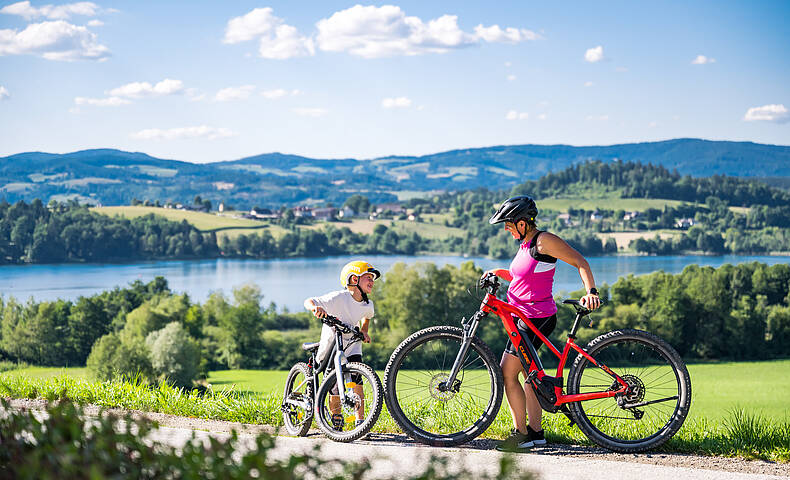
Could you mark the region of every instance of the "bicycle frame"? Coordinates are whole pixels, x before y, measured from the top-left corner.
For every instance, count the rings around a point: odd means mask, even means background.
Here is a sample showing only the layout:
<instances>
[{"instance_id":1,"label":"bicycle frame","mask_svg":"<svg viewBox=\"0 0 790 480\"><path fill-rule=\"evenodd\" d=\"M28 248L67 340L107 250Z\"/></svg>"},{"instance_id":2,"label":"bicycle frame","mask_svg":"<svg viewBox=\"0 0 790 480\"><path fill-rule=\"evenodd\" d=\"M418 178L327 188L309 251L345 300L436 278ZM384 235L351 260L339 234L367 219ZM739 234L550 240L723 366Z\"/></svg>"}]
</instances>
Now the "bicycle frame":
<instances>
[{"instance_id":1,"label":"bicycle frame","mask_svg":"<svg viewBox=\"0 0 790 480\"><path fill-rule=\"evenodd\" d=\"M536 350L532 344L518 332L513 316L520 318L541 341L559 360L556 374L556 378L562 378L564 366L571 351L574 350L608 374L619 384L620 388L615 390L609 389L605 391L566 395L562 393L563 386L554 386L554 393L556 397L554 404L557 407L567 403L613 397L620 394L627 393L629 387L623 379L604 364L597 361L584 350L575 343L575 335L578 329L581 315L577 315L562 352L557 349L518 308L499 299L488 291L479 309L468 322L464 322L464 334L459 351L448 378L442 385L446 388L451 388L462 365L480 320L490 313L495 313L501 320L508 334L508 339L520 354L519 359L528 378L533 374L540 383L546 374Z\"/></svg>"},{"instance_id":2,"label":"bicycle frame","mask_svg":"<svg viewBox=\"0 0 790 480\"><path fill-rule=\"evenodd\" d=\"M346 346L343 341L342 334L339 330L335 329L335 343L332 349L334 354L330 353L327 355L332 355L332 361L335 368L336 382L338 393L340 397L341 405L345 404L347 400L345 393L345 388L340 388L344 383L342 366L347 363L347 359L345 355L345 350ZM311 381L313 385L313 398L309 400L314 404L320 386L318 378L319 374L324 373L328 365L328 361L322 361L321 364L312 369L312 375L310 379L305 378L294 390L302 389L306 382ZM292 404L304 408L309 411L312 411L313 405L308 405L303 402L285 397L283 404ZM315 365L315 353L311 353L311 364Z\"/></svg>"}]
</instances>

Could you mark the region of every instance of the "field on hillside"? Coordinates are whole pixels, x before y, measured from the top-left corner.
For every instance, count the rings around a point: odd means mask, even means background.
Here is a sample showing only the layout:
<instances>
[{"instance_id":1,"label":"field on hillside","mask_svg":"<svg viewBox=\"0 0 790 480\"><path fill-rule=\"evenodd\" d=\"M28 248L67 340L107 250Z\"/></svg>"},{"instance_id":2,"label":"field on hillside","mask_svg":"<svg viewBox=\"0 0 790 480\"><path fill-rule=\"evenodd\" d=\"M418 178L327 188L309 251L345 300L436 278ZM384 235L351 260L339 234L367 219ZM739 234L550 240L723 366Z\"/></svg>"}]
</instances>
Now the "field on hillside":
<instances>
[{"instance_id":1,"label":"field on hillside","mask_svg":"<svg viewBox=\"0 0 790 480\"><path fill-rule=\"evenodd\" d=\"M599 198L590 198L589 196L579 197L553 198L536 199L539 210L549 210L563 212L567 212L569 208L592 210L598 209L617 210L622 209L626 211L644 211L649 208L662 209L667 205L675 207L688 202L683 202L674 200L660 199L622 198L613 197Z\"/></svg>"},{"instance_id":2,"label":"field on hillside","mask_svg":"<svg viewBox=\"0 0 790 480\"><path fill-rule=\"evenodd\" d=\"M689 418L719 421L729 417L732 411L738 408L773 419L790 421L790 407L787 401L790 396L790 359L760 362L729 362L702 364L692 364L688 366L692 382L692 404ZM240 392L281 393L287 372L268 370L226 370L209 372L208 380L216 391L230 388ZM85 368L52 368L32 367L0 374L0 379L5 375L24 375L32 377L50 377L64 373L77 378L88 378ZM378 373L383 379L383 371Z\"/></svg>"},{"instance_id":3,"label":"field on hillside","mask_svg":"<svg viewBox=\"0 0 790 480\"><path fill-rule=\"evenodd\" d=\"M660 238L665 239L682 234L678 231L657 230L653 231L627 232L599 233L595 234L605 242L610 237L615 239L619 250L624 250L628 249L630 242L638 238L653 239L657 234Z\"/></svg>"},{"instance_id":4,"label":"field on hillside","mask_svg":"<svg viewBox=\"0 0 790 480\"><path fill-rule=\"evenodd\" d=\"M116 215L127 218L135 218L150 214L158 215L173 221L180 221L185 220L203 232L216 231L219 237L226 236L234 237L240 234L247 234L256 232L267 228L273 236L278 237L284 233L284 229L276 225L272 225L267 222L233 217L227 214L222 215L210 213L153 207L137 206L116 206L114 207L97 207L91 208L92 211L110 216Z\"/></svg>"},{"instance_id":5,"label":"field on hillside","mask_svg":"<svg viewBox=\"0 0 790 480\"><path fill-rule=\"evenodd\" d=\"M354 219L349 222L321 222L308 226L299 228L321 229L325 226L329 225L339 228L347 227L352 231L356 233L368 234L372 233L376 225L383 225L394 230L400 234L404 234L414 232L425 238L446 238L450 236L463 236L464 229L444 226L443 222L418 222L406 220L392 220L386 219L382 220Z\"/></svg>"}]
</instances>

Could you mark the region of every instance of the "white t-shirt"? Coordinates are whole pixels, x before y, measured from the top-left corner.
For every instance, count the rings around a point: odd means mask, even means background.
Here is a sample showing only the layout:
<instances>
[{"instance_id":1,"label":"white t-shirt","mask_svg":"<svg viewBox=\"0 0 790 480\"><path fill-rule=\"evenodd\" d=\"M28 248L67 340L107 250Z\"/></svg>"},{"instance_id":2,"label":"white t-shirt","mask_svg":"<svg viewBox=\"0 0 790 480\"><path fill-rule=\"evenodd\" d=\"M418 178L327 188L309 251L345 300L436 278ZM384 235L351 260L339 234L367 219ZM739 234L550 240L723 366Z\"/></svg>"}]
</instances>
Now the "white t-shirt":
<instances>
[{"instance_id":1,"label":"white t-shirt","mask_svg":"<svg viewBox=\"0 0 790 480\"><path fill-rule=\"evenodd\" d=\"M342 290L329 293L319 297L310 298L314 305L322 307L330 315L336 317L343 323L351 328L358 325L361 320L365 318L371 319L374 315L374 306L372 300L367 305L364 301L358 302L353 298L352 293L348 290ZM319 348L317 354L319 361L323 359L335 336L334 329L325 324L322 329ZM361 342L355 342L344 351L346 355L362 354ZM343 334L344 344L351 340L352 334Z\"/></svg>"}]
</instances>

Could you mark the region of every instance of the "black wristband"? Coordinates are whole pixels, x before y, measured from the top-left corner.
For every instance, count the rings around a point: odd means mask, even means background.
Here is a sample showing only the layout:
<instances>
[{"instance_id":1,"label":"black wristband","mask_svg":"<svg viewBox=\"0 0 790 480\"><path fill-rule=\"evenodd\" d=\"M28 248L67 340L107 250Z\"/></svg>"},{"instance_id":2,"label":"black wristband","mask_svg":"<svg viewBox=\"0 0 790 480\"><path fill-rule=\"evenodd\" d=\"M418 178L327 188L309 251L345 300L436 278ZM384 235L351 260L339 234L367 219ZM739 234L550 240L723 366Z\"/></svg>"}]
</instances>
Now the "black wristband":
<instances>
[{"instance_id":1,"label":"black wristband","mask_svg":"<svg viewBox=\"0 0 790 480\"><path fill-rule=\"evenodd\" d=\"M589 290L588 294L595 295L599 295L598 290L594 287Z\"/></svg>"}]
</instances>

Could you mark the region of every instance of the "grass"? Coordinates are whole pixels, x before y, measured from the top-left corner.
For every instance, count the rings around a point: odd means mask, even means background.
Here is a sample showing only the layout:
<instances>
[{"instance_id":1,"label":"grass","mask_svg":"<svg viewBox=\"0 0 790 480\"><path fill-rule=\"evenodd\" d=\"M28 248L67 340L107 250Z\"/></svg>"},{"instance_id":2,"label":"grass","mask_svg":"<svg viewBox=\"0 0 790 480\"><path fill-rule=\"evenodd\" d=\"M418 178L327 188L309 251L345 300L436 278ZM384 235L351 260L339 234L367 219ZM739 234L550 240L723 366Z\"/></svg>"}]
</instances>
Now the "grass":
<instances>
[{"instance_id":1,"label":"grass","mask_svg":"<svg viewBox=\"0 0 790 480\"><path fill-rule=\"evenodd\" d=\"M790 359L761 362L729 362L687 365L692 381L692 403L689 420L706 420L714 422L724 422L733 411L745 410L767 418L790 422L790 404L786 401L790 396ZM209 372L207 381L216 389L231 388L235 391L257 394L280 394L288 372L283 370L222 370ZM46 379L64 375L76 379L87 380L89 376L85 368L28 367L7 372L8 376L24 376L32 379ZM378 372L381 378L384 372Z\"/></svg>"},{"instance_id":2,"label":"grass","mask_svg":"<svg viewBox=\"0 0 790 480\"><path fill-rule=\"evenodd\" d=\"M383 225L395 231L400 234L406 234L414 232L425 238L446 238L452 236L463 236L465 230L458 228L448 227L439 222L431 223L427 221L423 222L418 222L406 220L392 220L388 219L375 221L367 219L356 218L349 222L321 222L301 228L320 230L329 225L339 228L347 227L353 232L357 233L368 234L372 233L376 225Z\"/></svg>"},{"instance_id":3,"label":"grass","mask_svg":"<svg viewBox=\"0 0 790 480\"><path fill-rule=\"evenodd\" d=\"M597 208L611 210L617 210L622 209L626 211L644 211L650 208L663 209L664 206L669 206L676 207L686 202L664 199L616 198L618 197L591 198L587 196L581 197L547 198L538 200L538 207L542 210L549 210L563 212L567 212L569 208L592 210Z\"/></svg>"},{"instance_id":4,"label":"grass","mask_svg":"<svg viewBox=\"0 0 790 480\"><path fill-rule=\"evenodd\" d=\"M682 233L677 231L657 230L649 230L651 231L628 232L600 233L595 234L605 242L608 238L614 238L619 250L625 250L629 248L630 242L638 238L653 239L656 235L665 240L681 234Z\"/></svg>"},{"instance_id":5,"label":"grass","mask_svg":"<svg viewBox=\"0 0 790 480\"><path fill-rule=\"evenodd\" d=\"M693 396L691 413L680 431L661 450L668 451L765 459L786 462L790 461L790 417L786 403L790 390L790 359L767 362L739 362L689 365ZM209 376L210 388L204 393L183 390L164 385L152 387L136 381L95 382L88 379L84 368L53 368L30 367L0 374L0 395L15 398L69 399L109 407L117 407L203 418L258 424L280 425L282 421L279 406L282 387L287 371L212 371ZM569 426L566 417L559 415L544 415L543 423L550 443L590 443L577 428ZM483 437L502 438L507 435L511 426L508 410L504 403L495 421ZM385 408L373 431L380 432L399 431ZM462 413L447 419L460 425L465 421ZM441 412L425 411L425 417L440 418Z\"/></svg>"},{"instance_id":6,"label":"grass","mask_svg":"<svg viewBox=\"0 0 790 480\"><path fill-rule=\"evenodd\" d=\"M266 222L248 219L236 218L227 214L221 215L201 212L141 206L117 206L113 207L93 207L92 211L110 216L119 216L130 219L151 214L162 216L169 220L178 222L185 220L199 230L203 232L217 231L219 237L226 236L233 237L243 234L249 234L265 228L269 230L275 237L279 237L286 233L284 229Z\"/></svg>"},{"instance_id":7,"label":"grass","mask_svg":"<svg viewBox=\"0 0 790 480\"><path fill-rule=\"evenodd\" d=\"M15 398L43 398L51 401L67 399L77 402L200 418L259 424L281 425L280 394L240 392L234 386L225 384L222 388L210 388L202 393L197 390L187 391L164 384L154 387L135 380L127 381L94 382L62 373L56 376L34 377L17 374L0 374L0 396ZM715 422L705 418L690 418L673 438L659 450L663 451L756 458L784 462L790 461L790 422L772 419L745 409L734 409L729 411L723 421ZM545 415L543 422L548 440L553 443L590 444L578 428L569 426L566 418L561 415ZM502 438L508 434L511 424L507 409L503 407L483 437ZM385 407L373 431L378 432L399 431ZM448 420L464 426L468 420L462 411L451 417L443 415ZM424 416L439 418L439 412L426 411Z\"/></svg>"}]
</instances>

